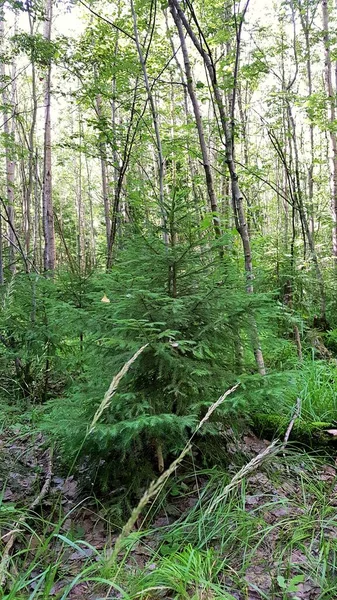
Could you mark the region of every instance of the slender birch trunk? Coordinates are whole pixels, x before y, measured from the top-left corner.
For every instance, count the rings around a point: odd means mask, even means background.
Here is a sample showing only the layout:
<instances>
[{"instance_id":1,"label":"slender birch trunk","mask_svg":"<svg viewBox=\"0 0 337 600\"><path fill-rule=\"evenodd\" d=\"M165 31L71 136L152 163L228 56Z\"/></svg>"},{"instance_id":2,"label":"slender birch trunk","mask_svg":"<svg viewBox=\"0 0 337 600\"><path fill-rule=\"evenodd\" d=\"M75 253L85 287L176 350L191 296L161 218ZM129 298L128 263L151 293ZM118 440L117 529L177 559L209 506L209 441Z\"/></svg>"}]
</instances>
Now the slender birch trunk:
<instances>
[{"instance_id":1,"label":"slender birch trunk","mask_svg":"<svg viewBox=\"0 0 337 600\"><path fill-rule=\"evenodd\" d=\"M315 247L314 237L312 235L306 210L304 205L300 174L299 157L296 127L290 104L288 102L289 127L292 134L290 138L292 140L294 151L294 168L295 172L294 185L294 194L301 222L303 233L307 241L311 257L315 271L319 290L320 302L320 316L323 321L326 322L326 309L325 288L324 281L320 266Z\"/></svg>"},{"instance_id":2,"label":"slender birch trunk","mask_svg":"<svg viewBox=\"0 0 337 600\"><path fill-rule=\"evenodd\" d=\"M93 266L97 265L96 264L96 246L94 226L94 220L93 201L91 189L91 175L89 163L87 155L85 153L85 158L87 181L87 194L89 210L90 226L90 254L92 261Z\"/></svg>"},{"instance_id":3,"label":"slender birch trunk","mask_svg":"<svg viewBox=\"0 0 337 600\"><path fill-rule=\"evenodd\" d=\"M197 131L198 133L199 143L202 155L206 184L210 207L213 214L213 224L216 238L221 236L220 218L218 212L218 206L214 186L210 157L206 142L200 109L194 86L192 71L190 63L188 51L181 21L178 16L175 6L171 4L171 13L178 31L184 62L187 84L188 93L192 104Z\"/></svg>"},{"instance_id":4,"label":"slender birch trunk","mask_svg":"<svg viewBox=\"0 0 337 600\"><path fill-rule=\"evenodd\" d=\"M111 215L110 192L110 186L108 178L108 174L106 158L107 153L106 144L103 142L101 142L99 148L101 172L102 190L104 210L105 225L106 231L107 248L110 249L111 223ZM98 119L101 120L102 118L102 99L100 93L96 97L96 111Z\"/></svg>"},{"instance_id":5,"label":"slender birch trunk","mask_svg":"<svg viewBox=\"0 0 337 600\"><path fill-rule=\"evenodd\" d=\"M9 267L12 273L15 273L16 268L15 261L15 236L14 207L15 193L14 189L15 183L15 168L16 166L14 157L15 133L15 108L16 104L15 67L15 63L13 63L11 73L12 83L10 97L8 94L8 86L4 84L2 92L2 102L5 108L4 112L3 129L5 136L5 151L6 173L6 196L7 204L6 208L7 234L9 242ZM4 2L0 2L0 38L1 46L4 46L5 31L4 28ZM5 63L1 62L0 67L0 74L3 81L5 81L6 73L6 68Z\"/></svg>"},{"instance_id":6,"label":"slender birch trunk","mask_svg":"<svg viewBox=\"0 0 337 600\"><path fill-rule=\"evenodd\" d=\"M113 159L113 196L115 199L118 187L119 172L120 170L119 158L117 150L118 144L117 121L118 115L116 99L117 99L117 83L116 76L114 73L112 81L112 91L111 114L112 133L113 139L113 149L112 153ZM117 30L114 51L114 60L117 60L118 53L119 47L119 36ZM117 213L118 213L120 208L125 214L125 205L123 208L118 205L117 208ZM120 3L118 3L118 17L120 14ZM115 218L119 218L117 214Z\"/></svg>"},{"instance_id":7,"label":"slender birch trunk","mask_svg":"<svg viewBox=\"0 0 337 600\"><path fill-rule=\"evenodd\" d=\"M42 202L43 222L44 244L44 271L52 273L55 269L56 256L53 206L52 189L52 161L51 138L51 62L48 63L46 77L44 95L45 112L44 131L44 152L43 175ZM51 42L52 10L52 4L53 0L46 0L45 6L44 38L47 42Z\"/></svg>"},{"instance_id":8,"label":"slender birch trunk","mask_svg":"<svg viewBox=\"0 0 337 600\"><path fill-rule=\"evenodd\" d=\"M222 93L218 85L216 69L213 60L209 47L206 50L193 31L190 24L183 11L178 0L169 0L170 6L174 6L176 12L192 42L202 58L210 81L215 103L219 117L219 124L224 138L226 161L230 176L232 197L234 213L236 215L238 224L238 231L242 242L247 285L246 289L249 294L253 293L253 279L254 279L251 247L247 222L243 202L243 197L240 188L233 155L234 141L234 133L231 125L233 112L229 117L227 117L223 100ZM254 317L252 315L251 320L251 331L253 350L258 370L261 375L265 375L266 371L259 336L257 325ZM235 94L233 94L233 104L235 101ZM231 110L234 111L234 105Z\"/></svg>"},{"instance_id":9,"label":"slender birch trunk","mask_svg":"<svg viewBox=\"0 0 337 600\"><path fill-rule=\"evenodd\" d=\"M161 213L163 234L165 245L168 243L167 218L164 202L164 157L158 119L158 115L154 99L150 85L146 66L146 62L140 42L136 14L133 0L130 0L133 23L133 28L137 51L143 75L143 77L151 112L156 141L157 159L157 164L159 183L159 205Z\"/></svg>"},{"instance_id":10,"label":"slender birch trunk","mask_svg":"<svg viewBox=\"0 0 337 600\"><path fill-rule=\"evenodd\" d=\"M33 237L33 263L35 266L38 265L39 271L43 271L42 248L42 242L41 219L41 205L42 185L39 172L39 157L37 148L36 147L34 157L34 210L33 229L32 233Z\"/></svg>"},{"instance_id":11,"label":"slender birch trunk","mask_svg":"<svg viewBox=\"0 0 337 600\"><path fill-rule=\"evenodd\" d=\"M32 209L31 207L34 190L35 162L35 134L37 118L38 104L37 99L36 70L34 56L32 51L30 59L31 59L31 76L32 108L32 115L30 127L28 135L28 178L24 193L24 208L23 223L25 243L25 247L27 256L30 252L32 230L31 221L31 215ZM34 19L30 11L30 8L28 4L28 15L29 19L30 35L34 36Z\"/></svg>"},{"instance_id":12,"label":"slender birch trunk","mask_svg":"<svg viewBox=\"0 0 337 600\"><path fill-rule=\"evenodd\" d=\"M335 262L335 266L337 266L337 136L335 131L336 113L336 90L334 90L332 76L332 64L330 48L331 43L329 25L329 15L328 0L322 0L323 33L323 37L325 52L325 76L326 92L328 96L328 106L329 118L331 126L329 130L332 153L331 162L332 166L331 181L332 190L331 209L333 223L332 238L332 249Z\"/></svg>"},{"instance_id":13,"label":"slender birch trunk","mask_svg":"<svg viewBox=\"0 0 337 600\"><path fill-rule=\"evenodd\" d=\"M310 149L310 162L307 173L308 179L308 200L310 211L310 218L311 234L314 238L315 232L314 196L314 177L313 179L315 154L314 145L314 126L311 118L309 125ZM307 78L308 94L311 98L313 91L311 57L311 49L309 35L309 24L308 5L306 11L306 20L301 18L303 33L304 31L306 52L307 58L306 62Z\"/></svg>"},{"instance_id":14,"label":"slender birch trunk","mask_svg":"<svg viewBox=\"0 0 337 600\"><path fill-rule=\"evenodd\" d=\"M192 122L193 118L190 111L188 97L189 99L189 94L187 88L184 71L180 63L169 26L168 17L168 13L166 9L164 9L164 14L167 34L169 38L172 53L179 72L181 86L183 87L184 99L184 104L185 122L187 126ZM193 196L196 215L198 219L202 219L202 212L200 209L200 203L197 199L202 196L202 191L197 189L195 181L197 173L197 169L193 163L191 156L189 137L187 140L187 156L189 171L189 175Z\"/></svg>"},{"instance_id":15,"label":"slender birch trunk","mask_svg":"<svg viewBox=\"0 0 337 600\"><path fill-rule=\"evenodd\" d=\"M82 156L81 147L83 134L82 129L81 117L81 113L79 113L79 131L80 149L78 157L78 162L76 170L76 180L77 178L76 187L77 206L78 222L78 261L80 273L85 271L86 261L85 236L86 233L85 228L85 208L83 196L82 183Z\"/></svg>"}]
</instances>

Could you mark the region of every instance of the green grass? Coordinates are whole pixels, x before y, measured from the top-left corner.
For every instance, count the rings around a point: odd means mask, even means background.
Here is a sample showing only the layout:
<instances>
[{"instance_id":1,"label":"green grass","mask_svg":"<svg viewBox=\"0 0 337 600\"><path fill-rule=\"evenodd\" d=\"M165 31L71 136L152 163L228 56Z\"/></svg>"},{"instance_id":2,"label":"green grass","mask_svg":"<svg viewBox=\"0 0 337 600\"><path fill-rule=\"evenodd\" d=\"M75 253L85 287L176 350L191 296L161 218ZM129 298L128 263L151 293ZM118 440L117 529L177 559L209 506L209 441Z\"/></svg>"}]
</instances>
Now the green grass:
<instances>
[{"instance_id":1,"label":"green grass","mask_svg":"<svg viewBox=\"0 0 337 600\"><path fill-rule=\"evenodd\" d=\"M121 598L151 600L162 598L204 600L232 600L234 589L245 598L248 594L248 580L252 572L261 574L251 584L260 594L261 598L290 600L296 597L296 591L305 582L318 589L318 600L334 599L337 595L337 515L333 492L334 482L321 481L318 476L323 462L302 452L288 452L285 459L281 455L261 473L253 484L244 480L239 488L220 502L211 513L208 509L221 494L228 480L228 474L214 469L208 473L209 481L198 493L197 502L172 525L160 528L151 528L151 522L147 520L146 529L131 532L116 562L111 563L111 548L109 544L99 553L92 547L91 557L85 558L88 543L62 532L63 519L53 523L36 515L23 530L8 569L7 586L1 597L7 600L28 600L48 598L54 586L60 582L65 583L53 597L66 600L76 585L87 583L99 598L113 598L113 590L117 591ZM2 527L9 527L21 513L4 507L0 512ZM69 574L69 551L83 554L84 559L77 573ZM173 498L178 503L177 488L183 494L184 486L178 481L172 483ZM151 519L156 520L156 506L152 506ZM169 487L165 497L171 497ZM284 492L285 484L292 487ZM251 504L256 495L258 502Z\"/></svg>"},{"instance_id":2,"label":"green grass","mask_svg":"<svg viewBox=\"0 0 337 600\"><path fill-rule=\"evenodd\" d=\"M313 361L303 366L299 380L299 390L298 394L302 401L301 416L301 420L312 422L334 422L337 417L337 366L333 363L329 363L322 361Z\"/></svg>"},{"instance_id":3,"label":"green grass","mask_svg":"<svg viewBox=\"0 0 337 600\"><path fill-rule=\"evenodd\" d=\"M298 366L297 370L275 376L271 373L269 384L267 379L256 397L255 403L253 397L251 414L256 428L266 435L271 435L283 436L292 417L296 403L298 397L301 401L300 413L294 424L292 438L302 441L308 441L314 437L323 441L329 442L328 436L324 434L324 429L337 425L337 365L333 362L309 360Z\"/></svg>"}]
</instances>

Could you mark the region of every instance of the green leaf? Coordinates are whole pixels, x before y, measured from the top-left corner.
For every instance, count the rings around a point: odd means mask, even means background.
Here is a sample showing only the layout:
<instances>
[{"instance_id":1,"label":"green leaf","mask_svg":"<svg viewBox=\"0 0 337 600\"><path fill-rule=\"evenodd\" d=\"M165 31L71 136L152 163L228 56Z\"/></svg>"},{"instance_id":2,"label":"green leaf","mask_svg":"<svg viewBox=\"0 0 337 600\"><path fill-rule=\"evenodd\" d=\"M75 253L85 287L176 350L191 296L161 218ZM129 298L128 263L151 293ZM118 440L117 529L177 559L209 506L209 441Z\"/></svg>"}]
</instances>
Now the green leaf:
<instances>
[{"instance_id":1,"label":"green leaf","mask_svg":"<svg viewBox=\"0 0 337 600\"><path fill-rule=\"evenodd\" d=\"M285 590L287 587L286 581L284 577L280 575L278 575L277 578L277 582L280 588Z\"/></svg>"},{"instance_id":2,"label":"green leaf","mask_svg":"<svg viewBox=\"0 0 337 600\"><path fill-rule=\"evenodd\" d=\"M294 592L298 591L298 585L304 581L305 577L302 573L301 575L297 575L292 578L288 583L287 590L289 592Z\"/></svg>"}]
</instances>

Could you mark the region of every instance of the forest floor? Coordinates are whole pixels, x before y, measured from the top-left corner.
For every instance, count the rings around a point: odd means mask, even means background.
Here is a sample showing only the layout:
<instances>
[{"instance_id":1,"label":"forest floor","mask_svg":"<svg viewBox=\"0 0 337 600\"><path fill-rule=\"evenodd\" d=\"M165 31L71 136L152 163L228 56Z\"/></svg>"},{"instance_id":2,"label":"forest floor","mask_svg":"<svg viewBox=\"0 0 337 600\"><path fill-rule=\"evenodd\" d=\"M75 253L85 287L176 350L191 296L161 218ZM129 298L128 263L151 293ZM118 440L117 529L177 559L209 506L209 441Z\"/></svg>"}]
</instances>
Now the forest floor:
<instances>
[{"instance_id":1,"label":"forest floor","mask_svg":"<svg viewBox=\"0 0 337 600\"><path fill-rule=\"evenodd\" d=\"M57 473L57 463L54 463L50 486L40 504L30 511L26 511L50 474L50 458L43 439L11 430L0 434L1 455L0 478L3 490L0 508L0 534L3 557L9 540L14 542L9 552L2 598L11 599L49 598L77 600L97 600L105 598L142 598L147 599L192 598L200 600L230 599L245 600L272 599L276 600L295 599L308 600L337 598L337 476L331 452L329 458L310 455L299 449L280 453L240 482L237 489L219 503L216 510L210 511L215 498L219 498L225 482L239 470L245 460L250 460L267 448L269 441L259 439L250 431L238 438L227 436L226 452L233 458L226 472L215 469L174 476L163 497L131 534L128 544L121 553L116 564L111 565L111 553L118 531L111 521L109 509L92 496L86 497L74 477L63 477Z\"/></svg>"}]
</instances>

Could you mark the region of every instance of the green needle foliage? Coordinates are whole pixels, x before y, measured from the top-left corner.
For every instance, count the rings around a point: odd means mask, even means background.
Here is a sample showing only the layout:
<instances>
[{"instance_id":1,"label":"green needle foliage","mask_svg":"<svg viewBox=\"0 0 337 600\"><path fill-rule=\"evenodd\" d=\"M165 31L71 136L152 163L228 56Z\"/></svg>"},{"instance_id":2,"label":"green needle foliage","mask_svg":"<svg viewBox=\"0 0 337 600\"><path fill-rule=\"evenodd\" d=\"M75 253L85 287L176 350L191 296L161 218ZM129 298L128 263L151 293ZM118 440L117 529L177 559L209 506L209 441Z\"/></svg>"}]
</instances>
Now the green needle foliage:
<instances>
[{"instance_id":1,"label":"green needle foliage","mask_svg":"<svg viewBox=\"0 0 337 600\"><path fill-rule=\"evenodd\" d=\"M176 198L174 193L168 206L170 236L158 225L147 222L142 231L135 231L132 225L110 272L88 269L83 273L75 268L57 273L53 280L35 275L17 274L4 289L0 322L1 339L0 358L8 373L4 377L4 388L10 386L26 412L55 442L66 464L71 467L85 459L88 481L94 481L97 473L103 490L119 484L124 490L145 484L183 449L189 436L217 398L245 373L253 390L255 383L255 366L250 334L253 315L265 341L276 338L277 310L270 294L247 294L241 265L236 256L234 233L228 232L214 242L211 219L196 225L194 205L183 195ZM247 412L247 398L235 392L197 435L211 440L229 419L234 420ZM114 377L139 349L146 346L130 368L92 429L91 424ZM219 246L227 248L224 257L219 257Z\"/></svg>"},{"instance_id":2,"label":"green needle foliage","mask_svg":"<svg viewBox=\"0 0 337 600\"><path fill-rule=\"evenodd\" d=\"M236 338L239 328L243 333L243 338L248 340L249 314L252 308L234 263L214 261L214 252L203 243L194 246L193 241L168 249L156 235L147 244L141 236L132 239L120 253L111 273L104 275L93 274L86 283L83 297L81 349L81 371L62 397L49 402L45 427L60 443L68 457L74 458L78 452L106 461L111 472L117 476L121 459L130 468L135 478L138 464L147 474L155 465L159 447L165 458L178 452L184 447L188 435L213 402L236 378ZM88 428L114 376L139 348L145 344L149 344L130 368L94 429L88 434ZM234 400L229 398L220 411L224 415L232 412ZM248 368L252 357L246 340L245 364ZM217 433L213 422L205 426L205 433Z\"/></svg>"}]
</instances>

